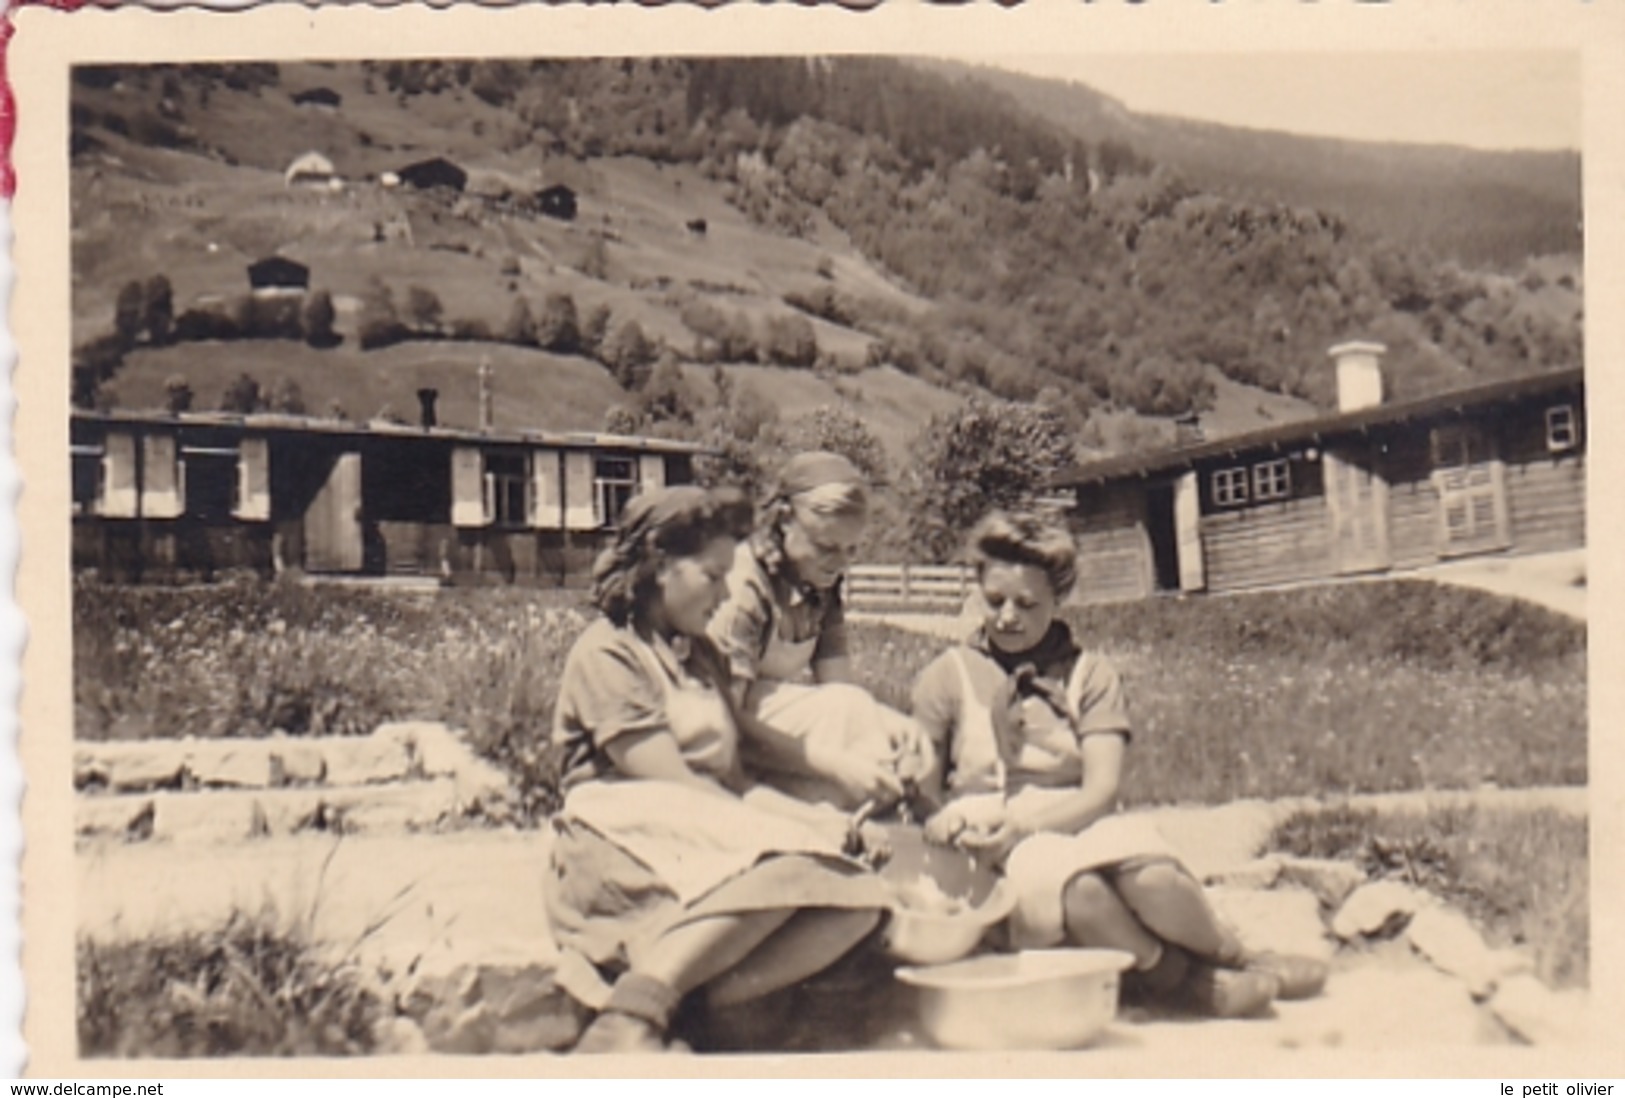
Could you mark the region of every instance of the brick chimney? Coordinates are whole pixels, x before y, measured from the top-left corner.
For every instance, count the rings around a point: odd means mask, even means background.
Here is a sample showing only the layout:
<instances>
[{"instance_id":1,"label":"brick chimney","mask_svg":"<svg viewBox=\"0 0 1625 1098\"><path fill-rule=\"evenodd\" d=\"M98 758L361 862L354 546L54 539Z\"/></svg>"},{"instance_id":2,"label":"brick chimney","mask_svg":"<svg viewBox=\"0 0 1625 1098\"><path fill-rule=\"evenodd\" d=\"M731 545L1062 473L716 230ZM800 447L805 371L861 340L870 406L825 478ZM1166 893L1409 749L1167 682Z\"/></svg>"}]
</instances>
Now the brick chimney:
<instances>
[{"instance_id":1,"label":"brick chimney","mask_svg":"<svg viewBox=\"0 0 1625 1098\"><path fill-rule=\"evenodd\" d=\"M1332 346L1328 353L1335 361L1338 412L1349 412L1380 405L1383 400L1383 385L1379 358L1388 349L1381 343L1355 341Z\"/></svg>"},{"instance_id":2,"label":"brick chimney","mask_svg":"<svg viewBox=\"0 0 1625 1098\"><path fill-rule=\"evenodd\" d=\"M416 393L420 406L420 424L425 430L437 426L436 405L438 391L434 388L419 388Z\"/></svg>"}]
</instances>

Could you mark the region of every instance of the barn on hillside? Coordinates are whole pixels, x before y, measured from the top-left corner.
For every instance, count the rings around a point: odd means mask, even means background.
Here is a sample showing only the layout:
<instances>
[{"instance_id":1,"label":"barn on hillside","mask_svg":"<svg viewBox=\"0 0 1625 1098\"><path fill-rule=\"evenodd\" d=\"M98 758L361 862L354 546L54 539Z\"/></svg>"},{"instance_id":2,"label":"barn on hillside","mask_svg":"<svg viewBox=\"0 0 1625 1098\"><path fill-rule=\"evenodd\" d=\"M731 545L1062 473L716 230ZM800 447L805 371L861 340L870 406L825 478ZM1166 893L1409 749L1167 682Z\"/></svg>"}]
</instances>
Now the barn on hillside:
<instances>
[{"instance_id":1,"label":"barn on hillside","mask_svg":"<svg viewBox=\"0 0 1625 1098\"><path fill-rule=\"evenodd\" d=\"M324 421L270 414L183 413L178 415L74 412L70 424L74 568L113 582L206 580L224 572L429 576L448 583L505 582L546 586L586 584L597 552L612 540L623 508L638 491L693 480L692 459L706 450L684 442L592 433L452 429L436 425L431 392L424 390L420 425Z\"/></svg>"},{"instance_id":2,"label":"barn on hillside","mask_svg":"<svg viewBox=\"0 0 1625 1098\"><path fill-rule=\"evenodd\" d=\"M294 93L291 97L294 104L303 106L307 105L332 108L338 108L343 100L339 93L328 87L317 87Z\"/></svg>"},{"instance_id":3,"label":"barn on hillside","mask_svg":"<svg viewBox=\"0 0 1625 1098\"><path fill-rule=\"evenodd\" d=\"M413 163L401 168L395 173L403 184L426 190L443 186L459 192L464 190L468 180L468 173L458 165L442 157L437 157Z\"/></svg>"},{"instance_id":4,"label":"barn on hillside","mask_svg":"<svg viewBox=\"0 0 1625 1098\"><path fill-rule=\"evenodd\" d=\"M538 192L536 197L538 208L542 214L561 220L572 221L577 217L577 199L576 192L565 184L554 184Z\"/></svg>"},{"instance_id":5,"label":"barn on hillside","mask_svg":"<svg viewBox=\"0 0 1625 1098\"><path fill-rule=\"evenodd\" d=\"M309 151L296 158L285 171L285 185L329 186L336 177L336 170L331 160L316 151Z\"/></svg>"},{"instance_id":6,"label":"barn on hillside","mask_svg":"<svg viewBox=\"0 0 1625 1098\"><path fill-rule=\"evenodd\" d=\"M247 267L247 272L251 288L256 291L275 292L305 291L309 288L310 272L308 266L282 256L271 256L257 261Z\"/></svg>"},{"instance_id":7,"label":"barn on hillside","mask_svg":"<svg viewBox=\"0 0 1625 1098\"><path fill-rule=\"evenodd\" d=\"M1074 528L1079 541L1079 593L1089 601L1141 598L1163 592L1223 591L1418 568L1474 554L1521 554L1581 548L1585 543L1586 424L1584 368L1575 367L1399 402L1383 403L1379 344L1354 343L1335 347L1339 412L1213 440L1197 440L1155 453L1121 455L1084 464L1058 477L1055 486L1075 492Z\"/></svg>"}]
</instances>

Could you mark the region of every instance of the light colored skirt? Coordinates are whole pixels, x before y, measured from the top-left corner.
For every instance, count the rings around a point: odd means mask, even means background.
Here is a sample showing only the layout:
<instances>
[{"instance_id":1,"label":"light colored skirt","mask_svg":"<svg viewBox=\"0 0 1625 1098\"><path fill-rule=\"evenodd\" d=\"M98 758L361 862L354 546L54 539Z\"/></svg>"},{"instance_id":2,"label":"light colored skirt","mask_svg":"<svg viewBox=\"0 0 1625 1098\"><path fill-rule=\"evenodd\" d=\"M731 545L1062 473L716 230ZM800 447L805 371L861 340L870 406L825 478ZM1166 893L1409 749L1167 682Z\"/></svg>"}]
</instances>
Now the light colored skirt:
<instances>
[{"instance_id":1,"label":"light colored skirt","mask_svg":"<svg viewBox=\"0 0 1625 1098\"><path fill-rule=\"evenodd\" d=\"M1147 861L1169 860L1179 864L1179 857L1153 822L1146 818L1108 815L1077 834L1041 833L1030 836L1015 847L1004 865L1004 875L1017 898L1008 926L1009 944L1014 949L1050 948L1065 942L1063 895L1068 884L1081 873L1125 868ZM997 819L1005 811L999 794L973 794L953 801L972 826ZM1076 790L1027 788L1014 795L1011 802L1075 795Z\"/></svg>"},{"instance_id":2,"label":"light colored skirt","mask_svg":"<svg viewBox=\"0 0 1625 1098\"><path fill-rule=\"evenodd\" d=\"M564 960L559 977L568 991L590 1006L600 1006L613 975L631 968L669 929L704 918L761 911L817 908L880 911L887 906L887 893L880 879L866 867L841 855L835 844L799 822L698 790L668 782L591 782L572 791L553 822L554 837L543 889L549 921Z\"/></svg>"}]
</instances>

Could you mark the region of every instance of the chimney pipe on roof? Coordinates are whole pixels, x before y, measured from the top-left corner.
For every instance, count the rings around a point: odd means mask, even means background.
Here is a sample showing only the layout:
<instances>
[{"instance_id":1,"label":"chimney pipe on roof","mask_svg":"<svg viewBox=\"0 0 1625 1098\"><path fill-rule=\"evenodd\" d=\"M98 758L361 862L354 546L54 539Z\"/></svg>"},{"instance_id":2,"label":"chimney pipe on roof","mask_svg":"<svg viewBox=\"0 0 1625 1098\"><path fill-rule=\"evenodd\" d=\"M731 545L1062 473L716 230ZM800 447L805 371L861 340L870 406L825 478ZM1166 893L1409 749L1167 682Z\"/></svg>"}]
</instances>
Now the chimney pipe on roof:
<instances>
[{"instance_id":1,"label":"chimney pipe on roof","mask_svg":"<svg viewBox=\"0 0 1625 1098\"><path fill-rule=\"evenodd\" d=\"M1383 400L1383 385L1379 358L1388 349L1381 343L1355 341L1332 346L1328 352L1335 362L1338 412L1349 412L1380 405Z\"/></svg>"},{"instance_id":2,"label":"chimney pipe on roof","mask_svg":"<svg viewBox=\"0 0 1625 1098\"><path fill-rule=\"evenodd\" d=\"M422 427L427 429L437 426L436 406L438 392L436 388L421 388L415 391L420 405L420 422Z\"/></svg>"}]
</instances>

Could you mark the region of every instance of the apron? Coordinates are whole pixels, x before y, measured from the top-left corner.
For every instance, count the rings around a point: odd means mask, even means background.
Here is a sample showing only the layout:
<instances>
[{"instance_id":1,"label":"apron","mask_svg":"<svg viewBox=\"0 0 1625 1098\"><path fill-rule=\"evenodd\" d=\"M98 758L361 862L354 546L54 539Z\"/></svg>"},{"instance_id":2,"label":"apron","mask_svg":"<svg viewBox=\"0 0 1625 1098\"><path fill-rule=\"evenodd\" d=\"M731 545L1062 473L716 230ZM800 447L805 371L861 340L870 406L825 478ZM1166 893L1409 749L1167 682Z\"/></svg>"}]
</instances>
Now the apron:
<instances>
[{"instance_id":1,"label":"apron","mask_svg":"<svg viewBox=\"0 0 1625 1098\"><path fill-rule=\"evenodd\" d=\"M686 905L773 853L809 853L839 856L841 845L801 822L753 808L730 795L675 782L655 780L601 780L577 785L565 798L564 817L593 830L648 867ZM643 665L662 687L668 728L690 768L719 775L732 771L737 755L737 730L722 692L685 674L674 654L639 645L636 650Z\"/></svg>"},{"instance_id":2,"label":"apron","mask_svg":"<svg viewBox=\"0 0 1625 1098\"><path fill-rule=\"evenodd\" d=\"M959 673L962 700L952 760L953 766L993 777L973 782L970 788L978 790L953 796L951 802L971 826L987 829L1003 818L1008 805L1036 805L1075 796L1082 781L1081 751L1071 725L1040 698L1025 698L1022 709L1028 734L1015 758L1001 761L991 715L991 697L980 696L962 649L955 649L954 663ZM1067 884L1080 873L1118 868L1151 860L1178 860L1176 853L1151 821L1142 817L1108 815L1076 834L1048 832L1028 836L1011 852L1003 870L1017 898L1008 929L1012 946L1021 950L1059 945L1065 938L1062 894ZM1035 780L1066 784L1034 785Z\"/></svg>"},{"instance_id":3,"label":"apron","mask_svg":"<svg viewBox=\"0 0 1625 1098\"><path fill-rule=\"evenodd\" d=\"M756 911L817 908L879 911L889 902L883 882L866 867L840 854L839 842L800 822L749 806L726 794L669 781L598 780L572 788L553 824L555 833L543 889L547 912L560 952L557 979L574 998L596 1011L607 1003L611 985L605 974L635 968L668 930L699 919ZM662 687L670 730L692 767L722 773L732 768L738 738L731 711L719 691L684 674L675 655L638 647L639 659Z\"/></svg>"}]
</instances>

